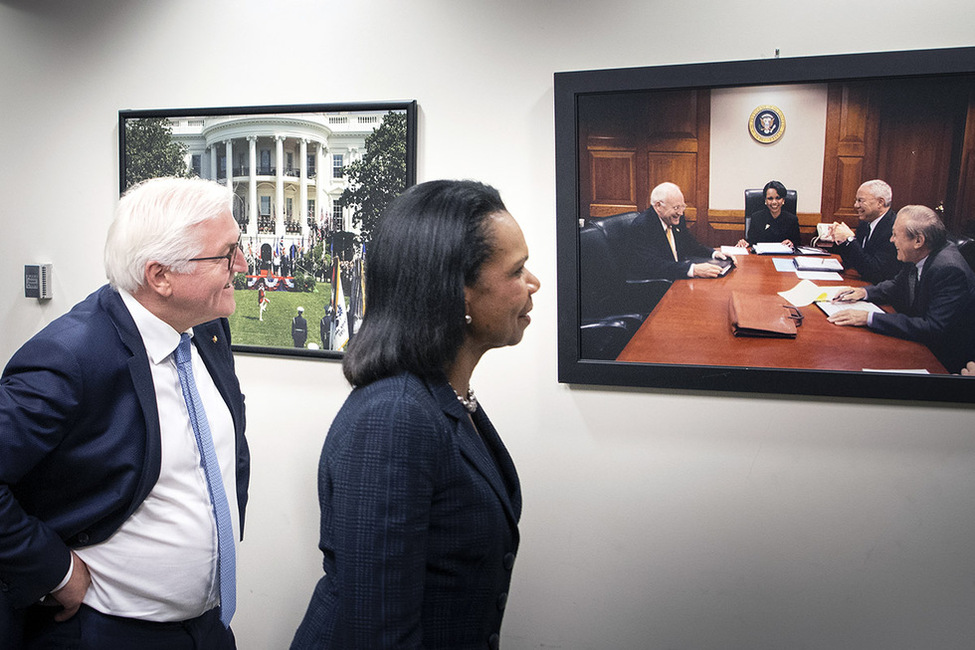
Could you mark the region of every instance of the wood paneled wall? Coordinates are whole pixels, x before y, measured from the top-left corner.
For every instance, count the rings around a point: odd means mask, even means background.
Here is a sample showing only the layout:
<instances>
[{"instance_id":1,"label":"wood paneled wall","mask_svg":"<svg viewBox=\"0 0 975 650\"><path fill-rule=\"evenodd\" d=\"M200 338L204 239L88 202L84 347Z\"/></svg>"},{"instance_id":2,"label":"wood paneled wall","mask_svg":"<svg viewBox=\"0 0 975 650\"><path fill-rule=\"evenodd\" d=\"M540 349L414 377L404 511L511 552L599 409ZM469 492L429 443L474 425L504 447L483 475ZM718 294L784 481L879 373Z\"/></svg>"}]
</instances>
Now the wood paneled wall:
<instances>
[{"instance_id":1,"label":"wood paneled wall","mask_svg":"<svg viewBox=\"0 0 975 650\"><path fill-rule=\"evenodd\" d=\"M893 188L895 209L911 203L943 207L946 224L956 234L975 234L975 78L964 77L932 80L889 80L829 84L821 210L798 214L805 243L811 239L818 221L844 221L855 228L857 217L852 204L860 183L873 178L884 178ZM744 210L709 211L710 95L709 89L590 95L579 98L579 216L592 218L648 208L651 188L668 180L682 187L687 205L686 217L698 239L711 246L736 243L743 234Z\"/></svg>"},{"instance_id":2,"label":"wood paneled wall","mask_svg":"<svg viewBox=\"0 0 975 650\"><path fill-rule=\"evenodd\" d=\"M707 202L709 191L710 93L706 90L693 90L584 97L580 101L580 164L580 214L589 217L600 217L627 211L642 211L648 207L650 191L658 184L668 180L682 187L687 205L685 214L689 223L699 222L693 227L698 231L706 229Z\"/></svg>"},{"instance_id":3,"label":"wood paneled wall","mask_svg":"<svg viewBox=\"0 0 975 650\"><path fill-rule=\"evenodd\" d=\"M970 77L930 80L904 80L829 84L822 198L822 213L827 220L845 221L854 228L857 217L852 206L856 192L863 181L879 177L892 186L894 209L913 203L942 209L946 225L957 235L971 230L969 222L975 215L975 175L973 153L975 149L975 83Z\"/></svg>"}]
</instances>

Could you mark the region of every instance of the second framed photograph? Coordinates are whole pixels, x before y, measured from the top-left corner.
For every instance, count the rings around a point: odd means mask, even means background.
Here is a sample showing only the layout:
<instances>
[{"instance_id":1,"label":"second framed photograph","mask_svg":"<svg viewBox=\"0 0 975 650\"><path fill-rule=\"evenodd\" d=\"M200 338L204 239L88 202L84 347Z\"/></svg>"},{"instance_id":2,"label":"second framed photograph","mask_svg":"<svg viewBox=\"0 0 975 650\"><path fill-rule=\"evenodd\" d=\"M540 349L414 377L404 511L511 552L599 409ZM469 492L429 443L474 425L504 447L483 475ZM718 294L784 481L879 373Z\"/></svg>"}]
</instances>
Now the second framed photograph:
<instances>
[{"instance_id":1,"label":"second framed photograph","mask_svg":"<svg viewBox=\"0 0 975 650\"><path fill-rule=\"evenodd\" d=\"M682 389L961 402L975 401L975 380L957 374L975 351L975 47L555 73L559 381L563 382ZM848 302L832 303L888 281L897 284L872 291L878 304L854 306L877 313L851 316ZM898 232L915 234L930 221L926 264ZM910 268L925 264L917 289L910 287ZM948 267L963 280L953 284L934 270ZM893 225L903 207L914 205L900 230Z\"/></svg>"},{"instance_id":2,"label":"second framed photograph","mask_svg":"<svg viewBox=\"0 0 975 650\"><path fill-rule=\"evenodd\" d=\"M234 351L268 354L341 358L363 315L366 302L364 275L372 232L388 201L416 182L417 106L415 101L175 109L119 110L120 193L140 181L159 176L199 177L227 185L235 193L234 215L241 229L241 242L248 269L234 277L237 309L230 319Z\"/></svg>"}]
</instances>

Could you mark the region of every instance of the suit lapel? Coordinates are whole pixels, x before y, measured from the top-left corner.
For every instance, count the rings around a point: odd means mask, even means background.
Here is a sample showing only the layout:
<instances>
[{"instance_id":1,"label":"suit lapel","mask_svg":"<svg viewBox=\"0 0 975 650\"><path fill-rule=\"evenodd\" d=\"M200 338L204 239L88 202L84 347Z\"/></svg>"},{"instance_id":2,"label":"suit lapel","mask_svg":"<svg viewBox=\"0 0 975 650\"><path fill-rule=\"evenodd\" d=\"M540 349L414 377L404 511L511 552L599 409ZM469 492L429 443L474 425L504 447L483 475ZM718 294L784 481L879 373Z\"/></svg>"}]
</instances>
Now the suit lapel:
<instances>
[{"instance_id":1,"label":"suit lapel","mask_svg":"<svg viewBox=\"0 0 975 650\"><path fill-rule=\"evenodd\" d=\"M932 278L932 270L936 276L939 265L938 258L939 255L948 245L930 253L924 265L919 279L916 285L913 303L910 306L912 313L917 314L924 313L927 309L927 305L930 299Z\"/></svg>"},{"instance_id":2,"label":"suit lapel","mask_svg":"<svg viewBox=\"0 0 975 650\"><path fill-rule=\"evenodd\" d=\"M862 241L861 232L862 227L864 237L868 236L866 244L861 246L865 250L872 250L879 247L889 241L892 231L891 227L894 218L889 210L879 219L871 234L869 223L862 223L858 226L857 239Z\"/></svg>"},{"instance_id":3,"label":"suit lapel","mask_svg":"<svg viewBox=\"0 0 975 650\"><path fill-rule=\"evenodd\" d=\"M498 433L481 407L472 416L481 435L477 440L481 448L485 448L489 453L488 459L501 480L504 492L509 497L506 506L510 506L509 513L515 524L520 519L521 507L521 500L520 483L512 460Z\"/></svg>"},{"instance_id":4,"label":"suit lapel","mask_svg":"<svg viewBox=\"0 0 975 650\"><path fill-rule=\"evenodd\" d=\"M869 234L870 232L870 228L869 224L865 222L861 222L857 229L855 236L862 248L866 249L868 245L872 240ZM878 222L878 228L880 225Z\"/></svg>"},{"instance_id":5,"label":"suit lapel","mask_svg":"<svg viewBox=\"0 0 975 650\"><path fill-rule=\"evenodd\" d=\"M106 285L100 289L99 303L111 318L121 342L129 351L131 355L128 360L128 366L137 399L143 412L146 431L146 462L135 495L134 505L140 504L158 479L161 462L161 442L157 401L148 358L142 339L134 322L117 291ZM130 512L135 508L130 506Z\"/></svg>"},{"instance_id":6,"label":"suit lapel","mask_svg":"<svg viewBox=\"0 0 975 650\"><path fill-rule=\"evenodd\" d=\"M682 231L683 221L676 226L672 226L672 230L674 238L675 248L677 259L674 261L679 261L685 258L683 247L683 229ZM669 252L669 244L668 242L667 247ZM666 233L665 235L665 241L666 239Z\"/></svg>"},{"instance_id":7,"label":"suit lapel","mask_svg":"<svg viewBox=\"0 0 975 650\"><path fill-rule=\"evenodd\" d=\"M219 331L215 321L194 327L194 341L198 351L211 377L233 418L236 433L239 438L243 424L238 410L236 396L240 395L236 386L229 385L234 372L228 372L223 351L229 343L221 340L221 336L229 336L227 332Z\"/></svg>"},{"instance_id":8,"label":"suit lapel","mask_svg":"<svg viewBox=\"0 0 975 650\"><path fill-rule=\"evenodd\" d=\"M668 259L673 259L673 252L668 241L665 227L659 216L651 207L650 212L653 218L647 221L652 221L653 237L660 254ZM679 258L681 254L681 238L679 225L673 228L675 247Z\"/></svg>"},{"instance_id":9,"label":"suit lapel","mask_svg":"<svg viewBox=\"0 0 975 650\"><path fill-rule=\"evenodd\" d=\"M499 499L514 529L517 530L517 523L520 517L521 505L520 487L513 464L496 431L480 408L473 416L486 440L482 440L446 379L436 382L428 381L428 387L445 414L455 427L454 435L461 453L488 483ZM498 458L497 463L489 450L489 444Z\"/></svg>"}]
</instances>

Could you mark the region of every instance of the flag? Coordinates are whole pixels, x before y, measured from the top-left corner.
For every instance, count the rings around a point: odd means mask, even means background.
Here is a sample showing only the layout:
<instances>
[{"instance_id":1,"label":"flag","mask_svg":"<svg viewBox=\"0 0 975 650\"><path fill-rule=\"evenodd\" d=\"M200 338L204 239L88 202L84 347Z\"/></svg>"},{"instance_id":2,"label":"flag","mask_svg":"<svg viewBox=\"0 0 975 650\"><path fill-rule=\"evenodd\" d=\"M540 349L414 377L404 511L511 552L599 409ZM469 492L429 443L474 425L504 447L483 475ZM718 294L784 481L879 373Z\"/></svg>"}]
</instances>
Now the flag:
<instances>
[{"instance_id":1,"label":"flag","mask_svg":"<svg viewBox=\"0 0 975 650\"><path fill-rule=\"evenodd\" d=\"M347 311L341 281L340 261L336 261L333 266L333 286L332 303L334 318L332 329L332 350L343 350L347 344L349 339Z\"/></svg>"},{"instance_id":2,"label":"flag","mask_svg":"<svg viewBox=\"0 0 975 650\"><path fill-rule=\"evenodd\" d=\"M364 315L365 309L365 294L364 267L361 255L353 262L353 273L350 291L350 302L349 309L351 313L353 322L352 329L353 336L358 330Z\"/></svg>"}]
</instances>

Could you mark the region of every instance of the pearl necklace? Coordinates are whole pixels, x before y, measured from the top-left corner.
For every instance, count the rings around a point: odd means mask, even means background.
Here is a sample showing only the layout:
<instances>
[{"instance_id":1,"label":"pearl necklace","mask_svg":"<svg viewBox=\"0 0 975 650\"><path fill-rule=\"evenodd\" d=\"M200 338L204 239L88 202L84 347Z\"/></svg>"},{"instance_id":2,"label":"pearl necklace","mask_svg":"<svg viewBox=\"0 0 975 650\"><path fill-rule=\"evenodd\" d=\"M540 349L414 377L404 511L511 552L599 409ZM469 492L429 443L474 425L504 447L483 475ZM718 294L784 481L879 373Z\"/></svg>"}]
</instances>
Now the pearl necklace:
<instances>
[{"instance_id":1,"label":"pearl necklace","mask_svg":"<svg viewBox=\"0 0 975 650\"><path fill-rule=\"evenodd\" d=\"M478 405L473 389L469 388L466 397L463 397L454 390L456 397L465 409L467 411L472 414L477 411Z\"/></svg>"}]
</instances>

